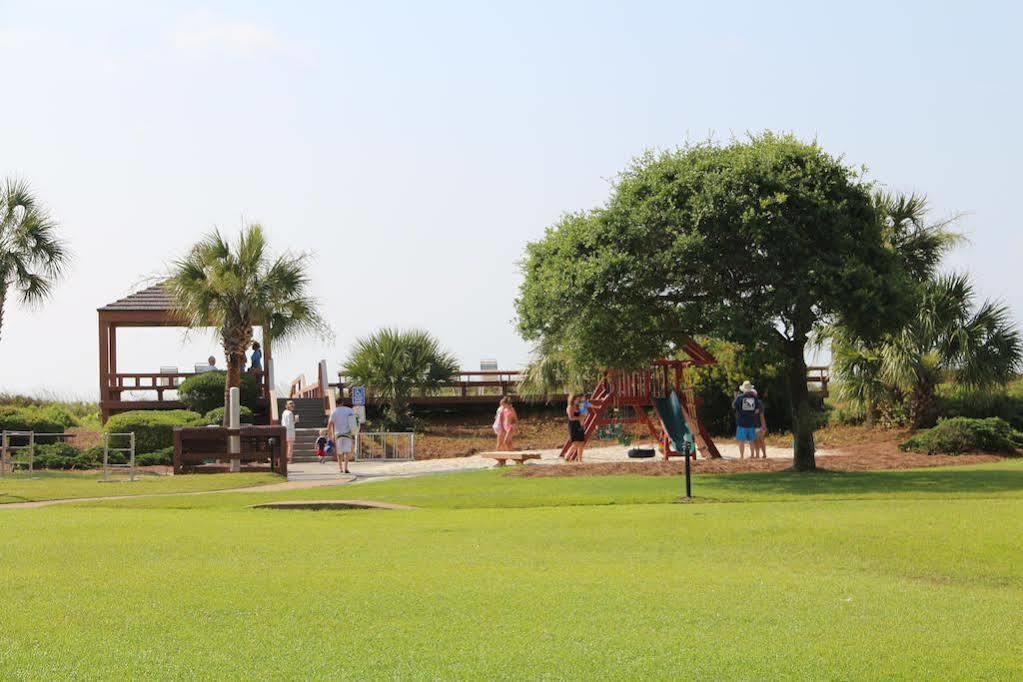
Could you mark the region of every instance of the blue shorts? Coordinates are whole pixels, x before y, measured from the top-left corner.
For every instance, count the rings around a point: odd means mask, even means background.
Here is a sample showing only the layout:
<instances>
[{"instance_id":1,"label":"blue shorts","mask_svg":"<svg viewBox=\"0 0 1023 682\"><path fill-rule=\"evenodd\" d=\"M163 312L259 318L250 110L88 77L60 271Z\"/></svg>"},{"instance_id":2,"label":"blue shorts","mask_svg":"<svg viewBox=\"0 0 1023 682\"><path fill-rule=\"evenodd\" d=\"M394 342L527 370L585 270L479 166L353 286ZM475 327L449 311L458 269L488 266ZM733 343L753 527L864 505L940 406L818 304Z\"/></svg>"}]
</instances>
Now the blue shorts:
<instances>
[{"instance_id":1,"label":"blue shorts","mask_svg":"<svg viewBox=\"0 0 1023 682\"><path fill-rule=\"evenodd\" d=\"M754 427L737 427L736 434L736 440L739 441L753 442L757 440L757 429Z\"/></svg>"}]
</instances>

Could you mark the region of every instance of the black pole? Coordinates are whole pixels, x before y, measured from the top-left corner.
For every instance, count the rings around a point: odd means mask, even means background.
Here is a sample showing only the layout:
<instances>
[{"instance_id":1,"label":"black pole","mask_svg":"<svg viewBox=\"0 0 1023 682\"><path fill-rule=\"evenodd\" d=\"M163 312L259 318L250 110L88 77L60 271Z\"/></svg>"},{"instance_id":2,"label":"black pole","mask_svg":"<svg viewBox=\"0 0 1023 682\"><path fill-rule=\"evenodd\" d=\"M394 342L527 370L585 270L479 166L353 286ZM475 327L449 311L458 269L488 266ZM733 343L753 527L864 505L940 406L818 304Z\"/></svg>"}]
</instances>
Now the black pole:
<instances>
[{"instance_id":1,"label":"black pole","mask_svg":"<svg viewBox=\"0 0 1023 682\"><path fill-rule=\"evenodd\" d=\"M690 452L685 452L685 478L686 498L690 499L692 498L691 483Z\"/></svg>"}]
</instances>

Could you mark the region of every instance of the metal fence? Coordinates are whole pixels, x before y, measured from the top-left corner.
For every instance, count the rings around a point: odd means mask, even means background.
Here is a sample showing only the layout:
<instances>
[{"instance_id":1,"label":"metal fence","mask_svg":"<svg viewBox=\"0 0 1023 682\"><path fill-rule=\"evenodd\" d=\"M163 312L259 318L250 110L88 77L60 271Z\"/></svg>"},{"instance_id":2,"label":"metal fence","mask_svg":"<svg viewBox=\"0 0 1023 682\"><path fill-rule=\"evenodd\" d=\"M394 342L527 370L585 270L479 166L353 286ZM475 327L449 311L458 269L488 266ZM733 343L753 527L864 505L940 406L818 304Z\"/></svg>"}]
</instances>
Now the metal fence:
<instances>
[{"instance_id":1,"label":"metal fence","mask_svg":"<svg viewBox=\"0 0 1023 682\"><path fill-rule=\"evenodd\" d=\"M356 435L355 444L355 461L403 461L414 460L414 432L360 432Z\"/></svg>"},{"instance_id":2,"label":"metal fence","mask_svg":"<svg viewBox=\"0 0 1023 682\"><path fill-rule=\"evenodd\" d=\"M29 477L33 477L35 453L35 432L29 431L11 431L5 430L0 435L0 476L13 475L20 469Z\"/></svg>"},{"instance_id":3,"label":"metal fence","mask_svg":"<svg viewBox=\"0 0 1023 682\"><path fill-rule=\"evenodd\" d=\"M5 430L0 433L0 477L22 473L32 479L36 470L36 447L52 443L60 443L67 439L77 437L75 433L59 433ZM135 433L103 433L103 481L109 481L113 470L127 470L130 481L134 481L136 476L135 447ZM115 460L125 459L123 463L111 462L111 453L122 453L124 457L114 457ZM113 447L112 443L117 444L124 447Z\"/></svg>"},{"instance_id":4,"label":"metal fence","mask_svg":"<svg viewBox=\"0 0 1023 682\"><path fill-rule=\"evenodd\" d=\"M103 432L103 482L112 482L111 473L116 470L126 470L128 474L128 480L134 482L136 474L135 432L119 433ZM128 460L124 463L114 463L110 461L110 453L123 453ZM115 447L111 445L113 438L114 442L127 443L122 447Z\"/></svg>"}]
</instances>

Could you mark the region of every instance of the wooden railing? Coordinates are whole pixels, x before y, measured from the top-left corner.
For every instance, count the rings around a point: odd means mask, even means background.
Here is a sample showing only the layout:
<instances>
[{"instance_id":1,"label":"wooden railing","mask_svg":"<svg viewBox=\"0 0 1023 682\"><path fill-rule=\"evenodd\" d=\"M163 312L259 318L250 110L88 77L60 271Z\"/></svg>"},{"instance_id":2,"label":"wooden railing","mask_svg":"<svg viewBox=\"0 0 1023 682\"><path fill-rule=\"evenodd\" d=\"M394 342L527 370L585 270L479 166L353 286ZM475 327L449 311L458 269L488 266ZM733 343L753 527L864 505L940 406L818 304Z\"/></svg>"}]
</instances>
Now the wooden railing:
<instances>
[{"instance_id":1,"label":"wooden railing","mask_svg":"<svg viewBox=\"0 0 1023 682\"><path fill-rule=\"evenodd\" d=\"M820 384L820 391L824 397L828 397L828 387L830 380L830 367L826 366L807 366L807 382L810 384Z\"/></svg>"},{"instance_id":2,"label":"wooden railing","mask_svg":"<svg viewBox=\"0 0 1023 682\"><path fill-rule=\"evenodd\" d=\"M111 400L120 400L122 392L156 392L158 401L163 401L165 391L177 391L183 381L197 374L193 372L155 373L137 372L119 372L110 375L107 391ZM260 375L258 383L258 394L260 398L265 397L265 383Z\"/></svg>"},{"instance_id":3,"label":"wooden railing","mask_svg":"<svg viewBox=\"0 0 1023 682\"><path fill-rule=\"evenodd\" d=\"M289 388L289 398L323 398L323 390L319 383L308 383L304 375L305 374L301 374L292 381Z\"/></svg>"},{"instance_id":4,"label":"wooden railing","mask_svg":"<svg viewBox=\"0 0 1023 682\"><path fill-rule=\"evenodd\" d=\"M461 371L454 375L453 379L443 382L435 389L430 391L430 395L445 397L451 397L458 396L462 397L492 395L515 395L522 376L521 371L515 370L510 371L502 370L475 370L473 371ZM341 376L343 398L350 398L350 389L353 384L347 377ZM367 398L373 398L372 390L367 389ZM417 391L418 395L424 395L424 391Z\"/></svg>"}]
</instances>

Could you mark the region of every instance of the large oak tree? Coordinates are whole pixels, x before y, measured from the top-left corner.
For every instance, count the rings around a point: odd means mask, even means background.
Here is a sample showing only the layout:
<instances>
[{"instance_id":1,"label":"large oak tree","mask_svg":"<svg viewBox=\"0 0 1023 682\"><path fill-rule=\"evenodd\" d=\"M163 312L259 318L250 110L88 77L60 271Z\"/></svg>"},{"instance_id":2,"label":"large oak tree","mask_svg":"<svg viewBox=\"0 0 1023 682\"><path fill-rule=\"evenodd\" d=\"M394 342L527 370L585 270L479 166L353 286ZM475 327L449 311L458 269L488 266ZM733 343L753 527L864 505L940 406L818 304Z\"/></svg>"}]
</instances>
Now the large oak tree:
<instances>
[{"instance_id":1,"label":"large oak tree","mask_svg":"<svg viewBox=\"0 0 1023 682\"><path fill-rule=\"evenodd\" d=\"M868 339L897 326L910 314L911 298L905 295L912 283L899 259L885 244L870 189L857 172L816 145L769 133L726 144L704 143L637 159L617 180L607 205L588 212L566 215L541 240L528 245L517 308L523 337L559 350L585 366L638 367L658 357L673 355L689 335L704 334L774 351L785 359L795 440L795 468L814 469L814 421L807 388L805 352L810 334L820 325L838 320Z\"/></svg>"}]
</instances>

